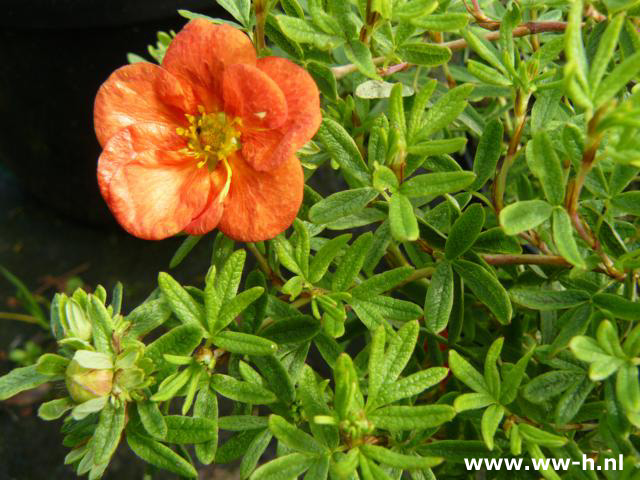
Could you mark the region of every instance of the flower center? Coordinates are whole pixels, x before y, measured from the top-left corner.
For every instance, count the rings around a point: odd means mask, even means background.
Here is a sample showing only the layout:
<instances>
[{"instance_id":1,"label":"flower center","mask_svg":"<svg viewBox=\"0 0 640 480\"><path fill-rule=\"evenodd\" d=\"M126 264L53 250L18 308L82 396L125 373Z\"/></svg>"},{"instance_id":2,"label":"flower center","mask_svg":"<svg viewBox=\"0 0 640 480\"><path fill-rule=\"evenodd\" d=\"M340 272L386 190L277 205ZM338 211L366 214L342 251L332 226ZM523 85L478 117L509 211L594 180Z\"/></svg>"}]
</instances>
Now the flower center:
<instances>
[{"instance_id":1,"label":"flower center","mask_svg":"<svg viewBox=\"0 0 640 480\"><path fill-rule=\"evenodd\" d=\"M190 125L186 128L177 128L176 132L187 140L187 146L182 152L186 155L193 157L198 160L197 166L200 168L206 165L211 172L217 165L219 161L224 160L226 165L226 160L229 156L240 148L240 132L236 127L241 126L241 118L229 119L223 112L211 113L206 113L204 108L201 104L198 108L199 114L195 115L185 114Z\"/></svg>"}]
</instances>

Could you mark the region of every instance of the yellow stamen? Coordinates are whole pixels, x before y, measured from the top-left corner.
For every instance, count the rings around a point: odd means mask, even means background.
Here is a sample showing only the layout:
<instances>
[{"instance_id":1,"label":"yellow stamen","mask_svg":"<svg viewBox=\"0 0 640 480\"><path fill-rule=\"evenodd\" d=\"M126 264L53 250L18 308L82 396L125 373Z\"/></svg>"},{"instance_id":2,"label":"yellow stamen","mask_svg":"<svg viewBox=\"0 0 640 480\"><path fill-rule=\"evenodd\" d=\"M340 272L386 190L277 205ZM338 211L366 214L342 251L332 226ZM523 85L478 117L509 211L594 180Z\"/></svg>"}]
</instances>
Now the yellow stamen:
<instances>
[{"instance_id":1,"label":"yellow stamen","mask_svg":"<svg viewBox=\"0 0 640 480\"><path fill-rule=\"evenodd\" d=\"M220 160L224 161L228 179L230 179L230 168L226 159L240 148L240 133L237 127L242 126L239 117L229 121L223 112L211 113L205 113L205 109L201 104L197 108L200 115L185 115L190 125L186 128L177 128L176 133L187 140L187 147L180 152L198 160L197 167L201 168L206 165L212 172Z\"/></svg>"}]
</instances>

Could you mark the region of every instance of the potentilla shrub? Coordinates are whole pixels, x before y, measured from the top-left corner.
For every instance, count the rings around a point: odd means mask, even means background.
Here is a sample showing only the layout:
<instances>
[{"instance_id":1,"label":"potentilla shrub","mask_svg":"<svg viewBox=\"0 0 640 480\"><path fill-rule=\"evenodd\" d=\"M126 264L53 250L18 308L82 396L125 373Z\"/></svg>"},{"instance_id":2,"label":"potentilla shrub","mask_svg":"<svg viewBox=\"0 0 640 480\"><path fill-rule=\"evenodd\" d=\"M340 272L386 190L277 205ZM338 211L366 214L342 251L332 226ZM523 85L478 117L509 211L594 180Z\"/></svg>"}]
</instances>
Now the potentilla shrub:
<instances>
[{"instance_id":1,"label":"potentilla shrub","mask_svg":"<svg viewBox=\"0 0 640 480\"><path fill-rule=\"evenodd\" d=\"M236 21L219 20L181 10L190 21L178 34L161 34L150 52L156 64L134 55L102 85L95 100L95 129L103 150L97 167L100 190L119 223L131 234L151 240L186 234L169 267L174 269L202 238L215 239L211 265L203 265L204 285L185 286L163 271L149 299L124 314L121 285L108 297L104 288L53 297L50 326L60 350L42 355L35 365L15 369L0 379L0 399L47 382L65 382L67 395L44 403L38 413L46 421L65 416L62 441L72 449L65 461L93 480L102 476L121 443L149 464L194 479L200 464L239 462L239 477L252 480L364 480L457 478L638 479L640 408L640 304L636 301L640 254L638 174L640 170L640 6L638 0L548 1L307 0L217 0ZM518 472L470 460L524 459Z\"/></svg>"}]
</instances>

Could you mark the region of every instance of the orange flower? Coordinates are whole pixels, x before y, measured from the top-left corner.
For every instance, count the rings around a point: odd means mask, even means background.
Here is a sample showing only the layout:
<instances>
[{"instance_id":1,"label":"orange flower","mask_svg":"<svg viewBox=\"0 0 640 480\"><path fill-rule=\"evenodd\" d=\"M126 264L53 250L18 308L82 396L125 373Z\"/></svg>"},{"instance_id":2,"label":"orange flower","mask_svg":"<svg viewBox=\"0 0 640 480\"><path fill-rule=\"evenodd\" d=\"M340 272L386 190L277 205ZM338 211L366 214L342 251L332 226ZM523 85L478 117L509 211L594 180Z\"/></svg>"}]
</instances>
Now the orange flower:
<instances>
[{"instance_id":1,"label":"orange flower","mask_svg":"<svg viewBox=\"0 0 640 480\"><path fill-rule=\"evenodd\" d=\"M161 66L148 63L137 63L117 69L101 87L95 100L94 119L96 133L103 150L98 163L98 180L103 197L121 225L133 235L146 239L162 239L183 231L192 234L203 234L217 227L231 238L241 241L262 241L276 236L293 222L302 201L304 181L303 170L294 153L313 137L321 121L318 89L306 70L283 58L269 57L258 59L249 38L243 32L226 25L215 25L199 18L190 22L178 33L167 51Z\"/></svg>"}]
</instances>

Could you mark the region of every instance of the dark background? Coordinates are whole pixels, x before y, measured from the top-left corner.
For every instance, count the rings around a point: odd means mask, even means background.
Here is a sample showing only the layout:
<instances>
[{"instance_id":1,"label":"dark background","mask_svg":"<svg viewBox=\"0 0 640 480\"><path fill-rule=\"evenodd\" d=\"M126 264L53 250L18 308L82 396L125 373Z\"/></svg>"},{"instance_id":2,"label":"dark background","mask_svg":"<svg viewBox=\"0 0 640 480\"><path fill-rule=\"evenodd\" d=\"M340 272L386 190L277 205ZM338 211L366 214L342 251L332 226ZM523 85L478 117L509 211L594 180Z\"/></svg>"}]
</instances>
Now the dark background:
<instances>
[{"instance_id":1,"label":"dark background","mask_svg":"<svg viewBox=\"0 0 640 480\"><path fill-rule=\"evenodd\" d=\"M75 281L93 289L100 282L109 291L119 279L125 286L125 311L143 300L155 286L158 271L165 270L181 239L177 238L158 242L141 241L126 234L113 220L100 196L95 177L96 163L100 150L93 131L92 118L93 99L98 88L113 70L127 63L126 54L132 52L148 58L147 44L155 44L157 30L178 30L188 21L175 13L179 7L218 17L224 15L212 0L10 0L3 2L0 24L0 263L23 281L31 291L46 299ZM53 398L63 385L53 385L0 404L0 480L75 479L74 471L62 464L68 449L61 444L60 422L44 422L35 415L40 402ZM45 349L52 347L45 332L38 327L0 318L0 375L15 366L7 357L12 349L21 348L30 340ZM211 256L211 238L201 242L184 263L173 274L183 282L197 283L202 280ZM120 448L105 479L142 479L144 466L124 445ZM0 276L0 312L25 313L15 296L15 288ZM213 478L214 468L201 471L201 478ZM232 474L217 468L214 476L221 479ZM176 478L168 473L153 478Z\"/></svg>"}]
</instances>

